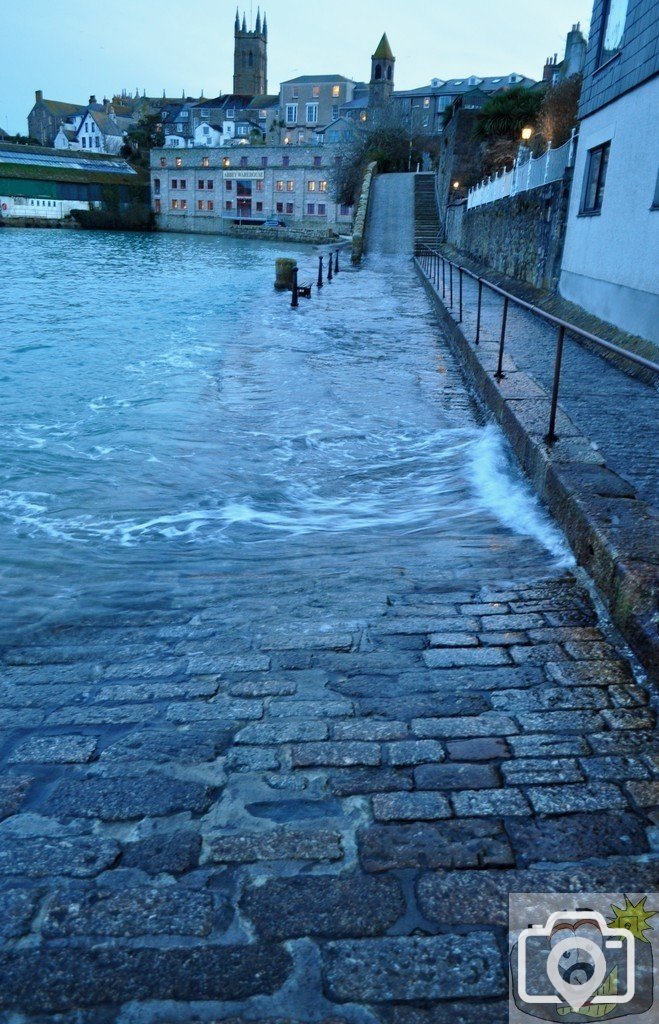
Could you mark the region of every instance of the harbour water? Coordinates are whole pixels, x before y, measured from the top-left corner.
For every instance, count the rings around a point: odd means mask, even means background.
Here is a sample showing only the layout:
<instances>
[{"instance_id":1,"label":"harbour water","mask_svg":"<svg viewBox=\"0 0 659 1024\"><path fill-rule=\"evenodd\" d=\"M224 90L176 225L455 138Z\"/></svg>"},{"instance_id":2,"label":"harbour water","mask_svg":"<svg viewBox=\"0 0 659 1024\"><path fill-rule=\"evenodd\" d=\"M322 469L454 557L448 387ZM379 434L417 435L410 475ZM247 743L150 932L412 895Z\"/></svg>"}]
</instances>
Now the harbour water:
<instances>
[{"instance_id":1,"label":"harbour water","mask_svg":"<svg viewBox=\"0 0 659 1024\"><path fill-rule=\"evenodd\" d=\"M4 642L48 624L109 617L131 607L177 606L189 592L213 599L235 623L277 614L277 601L286 593L300 610L339 603L350 580L351 610L377 589L381 566L418 566L455 589L507 575L515 579L554 574L570 562L564 543L513 465L498 429L480 422L423 297L410 262L401 266L383 258L349 269L297 311L272 287L276 246L213 237L5 230L0 235L4 283L0 335L0 543L1 627ZM299 248L300 280L314 278L315 251Z\"/></svg>"}]
</instances>

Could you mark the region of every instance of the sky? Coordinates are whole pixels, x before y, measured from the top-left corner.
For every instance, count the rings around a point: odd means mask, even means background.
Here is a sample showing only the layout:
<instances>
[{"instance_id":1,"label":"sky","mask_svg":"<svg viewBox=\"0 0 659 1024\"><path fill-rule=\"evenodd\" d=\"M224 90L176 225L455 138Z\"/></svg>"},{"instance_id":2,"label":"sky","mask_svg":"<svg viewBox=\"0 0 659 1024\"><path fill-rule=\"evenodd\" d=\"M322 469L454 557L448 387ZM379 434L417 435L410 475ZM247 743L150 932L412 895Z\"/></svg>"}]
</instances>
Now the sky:
<instances>
[{"instance_id":1,"label":"sky","mask_svg":"<svg viewBox=\"0 0 659 1024\"><path fill-rule=\"evenodd\" d=\"M157 96L201 95L212 97L232 89L235 0L204 0L200 3L171 0L28 0L3 4L2 29L3 45L0 60L0 126L11 133L27 132L26 118L33 104L35 90L42 89L46 98L85 104L92 93L100 100L124 89ZM368 81L371 55L386 30L396 58L396 88L405 89L423 86L433 79L518 72L538 80L547 57L557 51L562 57L566 33L579 20L587 35L592 0L470 0L469 4L423 0L415 4L394 0L333 0L315 5L302 0L266 0L269 32L269 92L277 92L280 81L302 74L339 74ZM239 5L250 20L250 3ZM256 1L251 9L255 20Z\"/></svg>"}]
</instances>

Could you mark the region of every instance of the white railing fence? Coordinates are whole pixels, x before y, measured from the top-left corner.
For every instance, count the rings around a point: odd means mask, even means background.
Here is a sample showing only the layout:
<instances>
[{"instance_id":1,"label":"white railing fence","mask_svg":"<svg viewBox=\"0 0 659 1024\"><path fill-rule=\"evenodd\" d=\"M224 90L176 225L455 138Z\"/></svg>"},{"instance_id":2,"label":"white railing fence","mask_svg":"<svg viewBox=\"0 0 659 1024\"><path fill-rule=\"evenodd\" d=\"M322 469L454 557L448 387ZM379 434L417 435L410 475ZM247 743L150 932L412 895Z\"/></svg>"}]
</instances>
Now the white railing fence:
<instances>
[{"instance_id":1,"label":"white railing fence","mask_svg":"<svg viewBox=\"0 0 659 1024\"><path fill-rule=\"evenodd\" d=\"M469 190L467 204L469 209L537 188L562 178L567 168L573 166L576 143L576 134L574 130L571 137L561 148L553 149L550 144L544 154L536 158L532 157L526 147L522 146L512 169L505 169L493 176L484 180Z\"/></svg>"}]
</instances>

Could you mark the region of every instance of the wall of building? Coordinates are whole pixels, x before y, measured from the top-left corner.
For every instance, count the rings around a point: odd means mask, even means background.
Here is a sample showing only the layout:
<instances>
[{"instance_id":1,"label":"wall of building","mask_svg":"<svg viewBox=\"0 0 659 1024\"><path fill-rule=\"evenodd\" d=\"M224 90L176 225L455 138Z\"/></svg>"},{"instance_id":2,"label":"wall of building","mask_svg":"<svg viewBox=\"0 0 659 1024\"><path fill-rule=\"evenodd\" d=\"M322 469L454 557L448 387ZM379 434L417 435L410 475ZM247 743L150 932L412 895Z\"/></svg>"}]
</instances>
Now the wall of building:
<instances>
[{"instance_id":1,"label":"wall of building","mask_svg":"<svg viewBox=\"0 0 659 1024\"><path fill-rule=\"evenodd\" d=\"M472 137L478 114L478 110L458 108L449 122L441 136L439 143L437 182L437 191L440 221L444 221L447 208L453 197L454 192L460 197L464 196L469 188L478 182L482 175L481 146ZM456 191L453 186L456 181L460 184Z\"/></svg>"},{"instance_id":2,"label":"wall of building","mask_svg":"<svg viewBox=\"0 0 659 1024\"><path fill-rule=\"evenodd\" d=\"M445 239L448 244L460 249L462 248L464 227L464 219L467 212L466 200L461 202L449 205L445 212L444 221Z\"/></svg>"},{"instance_id":3,"label":"wall of building","mask_svg":"<svg viewBox=\"0 0 659 1024\"><path fill-rule=\"evenodd\" d=\"M569 181L556 182L504 199L458 213L457 209L452 207L450 217L445 223L452 236L451 243L472 257L505 274L543 289L555 289L558 282L564 240L569 188Z\"/></svg>"},{"instance_id":4,"label":"wall of building","mask_svg":"<svg viewBox=\"0 0 659 1024\"><path fill-rule=\"evenodd\" d=\"M654 206L659 174L659 133L657 129L657 111L659 107L659 76L584 119L581 126L560 285L561 294L601 318L629 332L659 343L659 204ZM607 141L611 144L601 212L598 216L579 215L589 150Z\"/></svg>"},{"instance_id":5,"label":"wall of building","mask_svg":"<svg viewBox=\"0 0 659 1024\"><path fill-rule=\"evenodd\" d=\"M178 152L165 149L153 150L151 156L151 176L153 207L160 227L165 230L198 231L204 233L230 233L235 220L264 221L272 217L284 222L284 227L308 229L314 236L351 233L352 209L340 206L332 199L331 178L338 152L334 146L317 146L308 147L286 146L192 149Z\"/></svg>"}]
</instances>

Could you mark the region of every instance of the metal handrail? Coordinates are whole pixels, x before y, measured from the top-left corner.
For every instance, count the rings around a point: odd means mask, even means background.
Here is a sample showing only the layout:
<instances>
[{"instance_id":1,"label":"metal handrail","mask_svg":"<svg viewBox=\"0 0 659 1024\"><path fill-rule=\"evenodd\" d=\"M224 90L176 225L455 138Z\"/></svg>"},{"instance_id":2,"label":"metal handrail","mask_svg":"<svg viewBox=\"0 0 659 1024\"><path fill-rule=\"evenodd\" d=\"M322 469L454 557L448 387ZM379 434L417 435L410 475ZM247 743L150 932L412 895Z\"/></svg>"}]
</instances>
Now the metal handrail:
<instances>
[{"instance_id":1,"label":"metal handrail","mask_svg":"<svg viewBox=\"0 0 659 1024\"><path fill-rule=\"evenodd\" d=\"M557 342L549 428L545 441L552 443L559 439L555 431L565 335L567 333L583 339L632 363L659 375L659 364L603 339L516 296L464 266L449 259L440 252L423 243L419 243L416 248L416 260L427 278L439 294L440 278L439 266L441 261L442 298L446 299L446 266L449 266L449 305L453 310L453 271L457 269L459 278L458 323L463 320L463 276L466 275L478 283L478 300L475 345L480 343L482 307L482 293L484 287L502 297L504 301L497 370L493 376L499 382L504 378L503 365L509 303L513 303L557 328Z\"/></svg>"}]
</instances>

